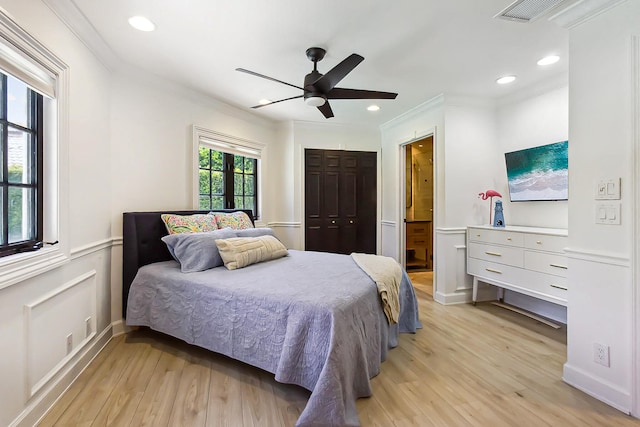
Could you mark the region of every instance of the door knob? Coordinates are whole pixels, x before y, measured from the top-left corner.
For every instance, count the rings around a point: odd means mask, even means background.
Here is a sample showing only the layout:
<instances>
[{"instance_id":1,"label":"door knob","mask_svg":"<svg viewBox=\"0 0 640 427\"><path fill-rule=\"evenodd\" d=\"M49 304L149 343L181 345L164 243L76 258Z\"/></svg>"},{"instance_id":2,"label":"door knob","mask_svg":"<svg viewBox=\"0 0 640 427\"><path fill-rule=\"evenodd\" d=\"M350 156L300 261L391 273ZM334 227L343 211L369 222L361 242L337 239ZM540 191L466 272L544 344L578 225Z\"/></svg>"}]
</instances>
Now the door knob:
<instances>
[{"instance_id":1,"label":"door knob","mask_svg":"<svg viewBox=\"0 0 640 427\"><path fill-rule=\"evenodd\" d=\"M353 224L353 220L348 221L351 223L349 224Z\"/></svg>"},{"instance_id":2,"label":"door knob","mask_svg":"<svg viewBox=\"0 0 640 427\"><path fill-rule=\"evenodd\" d=\"M337 222L334 220L332 220L331 223L334 224Z\"/></svg>"}]
</instances>

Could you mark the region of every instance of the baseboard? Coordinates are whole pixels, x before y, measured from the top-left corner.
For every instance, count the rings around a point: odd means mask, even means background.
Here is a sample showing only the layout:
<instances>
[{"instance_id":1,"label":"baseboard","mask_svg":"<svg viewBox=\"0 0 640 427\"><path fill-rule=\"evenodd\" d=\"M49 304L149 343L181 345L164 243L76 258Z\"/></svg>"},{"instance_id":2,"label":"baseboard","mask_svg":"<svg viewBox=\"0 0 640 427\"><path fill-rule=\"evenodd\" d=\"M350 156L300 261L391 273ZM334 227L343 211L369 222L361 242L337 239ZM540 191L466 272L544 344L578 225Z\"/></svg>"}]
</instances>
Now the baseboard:
<instances>
[{"instance_id":1,"label":"baseboard","mask_svg":"<svg viewBox=\"0 0 640 427\"><path fill-rule=\"evenodd\" d=\"M121 320L113 322L112 325L112 334L114 337L117 336L130 332L132 330L131 327L127 326L123 318Z\"/></svg>"},{"instance_id":2,"label":"baseboard","mask_svg":"<svg viewBox=\"0 0 640 427\"><path fill-rule=\"evenodd\" d=\"M596 377L585 371L570 365L569 363L565 363L563 370L563 381L570 385L628 415L631 413L631 397L630 392L622 390L614 385L608 383Z\"/></svg>"},{"instance_id":3,"label":"baseboard","mask_svg":"<svg viewBox=\"0 0 640 427\"><path fill-rule=\"evenodd\" d=\"M87 346L84 352L78 354L76 358L72 359L52 378L51 382L42 388L34 398L30 401L22 412L8 427L31 427L37 424L44 416L53 405L73 383L76 379L107 344L113 336L113 330L112 325L110 325L100 333L91 344Z\"/></svg>"},{"instance_id":4,"label":"baseboard","mask_svg":"<svg viewBox=\"0 0 640 427\"><path fill-rule=\"evenodd\" d=\"M434 293L434 301L444 305L462 304L471 302L471 290L464 290L453 293L446 294L438 291Z\"/></svg>"}]
</instances>

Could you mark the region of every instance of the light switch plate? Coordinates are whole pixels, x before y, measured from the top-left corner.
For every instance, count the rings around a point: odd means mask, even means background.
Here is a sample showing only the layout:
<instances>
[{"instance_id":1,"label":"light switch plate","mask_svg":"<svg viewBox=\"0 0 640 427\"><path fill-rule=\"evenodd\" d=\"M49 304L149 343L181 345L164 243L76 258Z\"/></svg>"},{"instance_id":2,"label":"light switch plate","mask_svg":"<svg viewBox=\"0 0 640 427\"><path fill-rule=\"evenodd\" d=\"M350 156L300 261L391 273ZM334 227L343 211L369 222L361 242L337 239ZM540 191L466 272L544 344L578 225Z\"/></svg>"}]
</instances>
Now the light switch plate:
<instances>
[{"instance_id":1,"label":"light switch plate","mask_svg":"<svg viewBox=\"0 0 640 427\"><path fill-rule=\"evenodd\" d=\"M621 224L620 214L621 208L621 203L597 203L595 211L595 224L604 224L617 225Z\"/></svg>"},{"instance_id":2,"label":"light switch plate","mask_svg":"<svg viewBox=\"0 0 640 427\"><path fill-rule=\"evenodd\" d=\"M621 178L616 178L612 179L601 180L597 182L595 200L617 200L621 199Z\"/></svg>"}]
</instances>

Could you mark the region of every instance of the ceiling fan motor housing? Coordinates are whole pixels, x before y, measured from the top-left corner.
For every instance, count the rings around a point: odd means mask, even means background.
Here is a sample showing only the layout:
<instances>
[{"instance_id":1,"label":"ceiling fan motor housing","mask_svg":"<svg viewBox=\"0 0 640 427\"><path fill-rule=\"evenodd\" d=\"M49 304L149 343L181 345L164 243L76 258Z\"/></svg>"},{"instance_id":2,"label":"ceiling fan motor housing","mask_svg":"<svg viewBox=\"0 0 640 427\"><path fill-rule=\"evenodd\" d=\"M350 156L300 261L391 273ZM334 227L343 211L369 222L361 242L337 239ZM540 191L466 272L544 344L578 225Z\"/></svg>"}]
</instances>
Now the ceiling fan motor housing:
<instances>
[{"instance_id":1,"label":"ceiling fan motor housing","mask_svg":"<svg viewBox=\"0 0 640 427\"><path fill-rule=\"evenodd\" d=\"M325 94L320 91L312 84L324 75L315 70L305 76L304 83L304 99L306 104L312 106L320 106L324 104L327 99Z\"/></svg>"}]
</instances>

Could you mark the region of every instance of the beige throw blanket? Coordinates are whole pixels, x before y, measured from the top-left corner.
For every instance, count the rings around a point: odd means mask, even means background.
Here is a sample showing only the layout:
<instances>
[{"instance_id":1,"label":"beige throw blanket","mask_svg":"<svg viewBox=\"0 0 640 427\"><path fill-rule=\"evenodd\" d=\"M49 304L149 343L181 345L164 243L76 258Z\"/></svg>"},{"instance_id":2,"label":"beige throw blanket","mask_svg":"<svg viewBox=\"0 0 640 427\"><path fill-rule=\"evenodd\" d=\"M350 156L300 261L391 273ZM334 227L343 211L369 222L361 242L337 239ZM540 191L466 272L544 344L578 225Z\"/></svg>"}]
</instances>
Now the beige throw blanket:
<instances>
[{"instance_id":1,"label":"beige throw blanket","mask_svg":"<svg viewBox=\"0 0 640 427\"><path fill-rule=\"evenodd\" d=\"M356 253L352 253L351 256L361 269L376 283L379 294L383 304L383 310L388 319L389 323L397 323L400 311L399 296L399 289L402 278L402 271L400 265L392 258L384 256Z\"/></svg>"}]
</instances>

